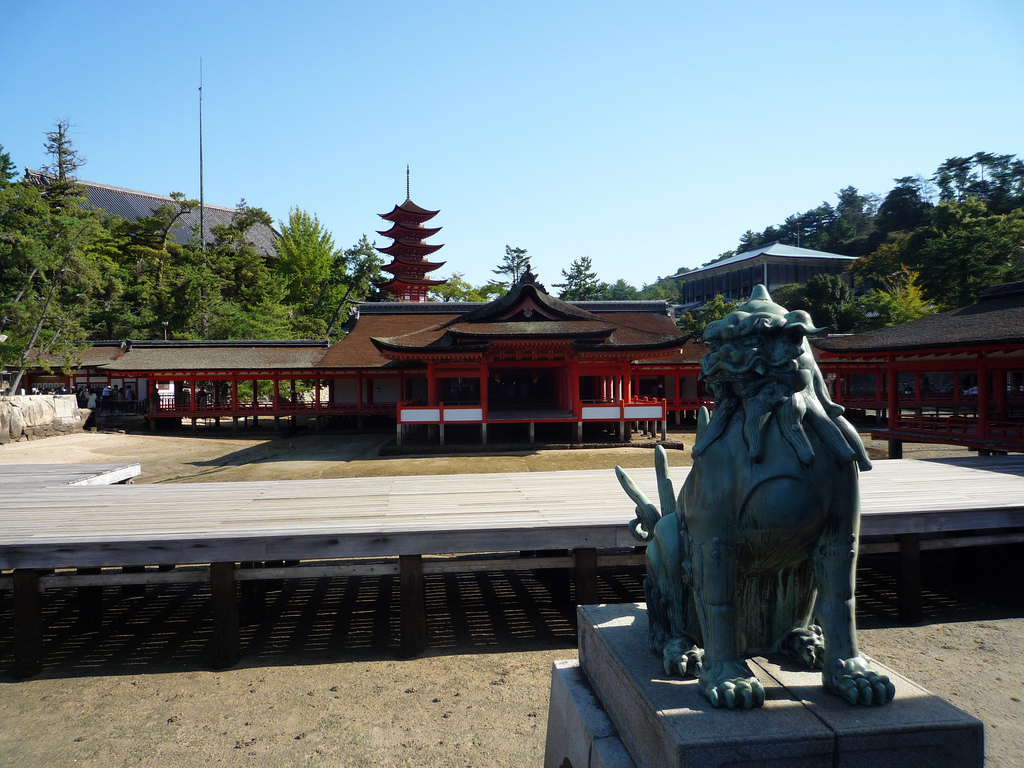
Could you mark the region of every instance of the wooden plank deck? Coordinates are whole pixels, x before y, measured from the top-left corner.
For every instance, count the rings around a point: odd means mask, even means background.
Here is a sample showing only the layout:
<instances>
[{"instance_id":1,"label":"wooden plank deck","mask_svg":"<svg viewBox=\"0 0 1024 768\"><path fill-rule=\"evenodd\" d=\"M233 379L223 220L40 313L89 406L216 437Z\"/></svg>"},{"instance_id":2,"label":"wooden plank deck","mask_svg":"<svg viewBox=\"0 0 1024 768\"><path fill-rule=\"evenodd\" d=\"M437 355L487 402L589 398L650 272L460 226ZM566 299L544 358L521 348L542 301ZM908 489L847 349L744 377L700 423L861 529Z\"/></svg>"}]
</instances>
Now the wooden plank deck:
<instances>
[{"instance_id":1,"label":"wooden plank deck","mask_svg":"<svg viewBox=\"0 0 1024 768\"><path fill-rule=\"evenodd\" d=\"M537 550L573 550L580 598L591 595L597 550L637 546L627 527L634 509L609 470L160 485L107 485L138 474L138 465L0 465L0 569L15 570L0 581L14 587L21 648L30 656L38 653L38 591L76 577L44 573L53 568L91 569L77 578L82 586L104 583L96 568L212 564L205 572L212 583L219 628L218 657L225 665L236 659L231 637L237 628L237 608L232 599L235 581L259 575L235 569L235 563L375 557L398 558L407 610L422 613L416 594L425 567L421 556ZM934 461L897 460L876 462L874 470L861 476L862 534L867 549L901 551L905 564L901 597L906 603L905 617L914 621L915 568L932 535L969 534L960 544L1006 541L1004 528L1024 528L1024 457L1004 456ZM416 615L403 624L403 646L411 653L422 647L423 624ZM657 499L654 469L630 470L631 476L653 501ZM117 577L147 583L161 576L152 572ZM689 470L680 467L672 472L677 491ZM987 531L999 533L988 541L976 536Z\"/></svg>"},{"instance_id":2,"label":"wooden plank deck","mask_svg":"<svg viewBox=\"0 0 1024 768\"><path fill-rule=\"evenodd\" d=\"M199 562L441 554L546 548L635 546L626 526L634 509L609 470L160 485L81 485L100 473L94 468L0 466L0 483L6 498L0 508L0 569L182 564ZM1005 456L936 461L895 460L877 462L873 471L861 475L862 537L939 533L1024 526L1024 457ZM651 499L658 499L652 467L629 472ZM689 470L680 467L672 472L677 490Z\"/></svg>"},{"instance_id":3,"label":"wooden plank deck","mask_svg":"<svg viewBox=\"0 0 1024 768\"><path fill-rule=\"evenodd\" d=\"M5 495L30 491L35 488L62 485L107 485L123 483L141 475L141 465L137 463L79 464L72 465L56 463L43 465L35 464L0 464L0 487Z\"/></svg>"}]
</instances>

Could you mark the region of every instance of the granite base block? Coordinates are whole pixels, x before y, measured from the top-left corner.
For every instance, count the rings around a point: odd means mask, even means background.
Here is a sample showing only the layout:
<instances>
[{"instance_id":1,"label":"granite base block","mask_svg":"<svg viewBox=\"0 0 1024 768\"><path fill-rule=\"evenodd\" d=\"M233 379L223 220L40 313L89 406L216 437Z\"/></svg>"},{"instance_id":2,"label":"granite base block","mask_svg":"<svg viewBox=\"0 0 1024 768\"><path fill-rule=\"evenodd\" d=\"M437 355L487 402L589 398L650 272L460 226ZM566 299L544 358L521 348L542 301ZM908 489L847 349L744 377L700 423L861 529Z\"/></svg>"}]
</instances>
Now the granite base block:
<instances>
[{"instance_id":1,"label":"granite base block","mask_svg":"<svg viewBox=\"0 0 1024 768\"><path fill-rule=\"evenodd\" d=\"M971 768L983 765L983 724L894 672L881 667L897 686L896 700L882 707L856 707L822 690L820 673L794 669L781 659L753 659L751 667L767 691L764 708L748 712L716 710L699 693L696 681L664 675L659 659L648 650L646 606L638 605L583 606L579 610L579 664L557 661L553 676L546 763L547 768L587 768L620 763L595 762L595 745L620 744L635 765L641 768L676 768L755 765L782 768L874 768L920 766Z\"/></svg>"},{"instance_id":2,"label":"granite base block","mask_svg":"<svg viewBox=\"0 0 1024 768\"><path fill-rule=\"evenodd\" d=\"M551 690L544 764L546 768L566 768L566 760L571 768L636 768L636 764L629 755L608 717L580 669L578 660L556 660L553 665Z\"/></svg>"}]
</instances>

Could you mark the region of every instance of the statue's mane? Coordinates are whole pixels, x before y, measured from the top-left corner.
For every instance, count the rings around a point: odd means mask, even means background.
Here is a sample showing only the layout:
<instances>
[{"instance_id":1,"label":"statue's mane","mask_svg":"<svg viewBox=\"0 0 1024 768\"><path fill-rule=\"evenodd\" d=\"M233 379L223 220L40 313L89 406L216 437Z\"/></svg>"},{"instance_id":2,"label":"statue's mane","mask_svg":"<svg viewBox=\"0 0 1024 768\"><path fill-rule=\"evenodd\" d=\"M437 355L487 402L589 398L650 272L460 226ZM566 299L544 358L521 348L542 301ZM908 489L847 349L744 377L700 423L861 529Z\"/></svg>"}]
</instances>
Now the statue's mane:
<instances>
[{"instance_id":1,"label":"statue's mane","mask_svg":"<svg viewBox=\"0 0 1024 768\"><path fill-rule=\"evenodd\" d=\"M805 341L806 335L823 331L813 326L807 313L802 311L789 312L773 302L763 286L758 286L750 300L721 320L708 324L703 338L712 348L703 358L701 378L709 385L716 398L713 414L700 420L693 455L699 456L726 432L733 418L742 412L744 437L752 462L759 463L764 457L766 432L774 421L804 466L810 465L815 453L806 429L811 430L830 454L840 462L856 461L861 470L870 470L871 464L859 435L843 416L844 408L831 400L825 381ZM756 346L743 347L746 357L740 363L730 356L721 357L716 353L720 345L732 345L757 335L764 336Z\"/></svg>"}]
</instances>

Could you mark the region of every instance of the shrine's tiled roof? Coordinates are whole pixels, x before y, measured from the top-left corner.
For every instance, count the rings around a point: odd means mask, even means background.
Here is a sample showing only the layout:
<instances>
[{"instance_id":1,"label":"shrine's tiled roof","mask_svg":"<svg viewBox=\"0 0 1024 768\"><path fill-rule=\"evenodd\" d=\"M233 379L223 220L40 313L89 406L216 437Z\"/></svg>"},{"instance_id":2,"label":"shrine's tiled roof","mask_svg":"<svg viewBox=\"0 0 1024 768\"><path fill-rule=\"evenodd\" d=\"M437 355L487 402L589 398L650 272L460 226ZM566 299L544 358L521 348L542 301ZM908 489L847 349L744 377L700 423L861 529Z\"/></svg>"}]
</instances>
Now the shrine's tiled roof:
<instances>
[{"instance_id":1,"label":"shrine's tiled roof","mask_svg":"<svg viewBox=\"0 0 1024 768\"><path fill-rule=\"evenodd\" d=\"M111 372L236 372L282 370L301 370L313 368L324 355L329 342L320 340L274 341L152 341L129 343L118 358L99 367Z\"/></svg>"},{"instance_id":2,"label":"shrine's tiled roof","mask_svg":"<svg viewBox=\"0 0 1024 768\"><path fill-rule=\"evenodd\" d=\"M993 286L984 292L977 303L963 308L922 318L918 320L857 335L837 335L811 341L814 346L823 351L843 354L892 352L933 348L945 348L1007 344L1021 344L1024 339L1024 282Z\"/></svg>"},{"instance_id":3,"label":"shrine's tiled roof","mask_svg":"<svg viewBox=\"0 0 1024 768\"><path fill-rule=\"evenodd\" d=\"M78 368L93 368L98 367L117 359L123 352L127 342L116 340L95 342L90 346L78 351L75 357L79 361ZM55 355L34 353L29 356L33 362L42 363L55 368L60 367L65 360Z\"/></svg>"},{"instance_id":4,"label":"shrine's tiled roof","mask_svg":"<svg viewBox=\"0 0 1024 768\"><path fill-rule=\"evenodd\" d=\"M679 345L684 338L668 315L663 302L631 302L625 307L612 302L592 302L593 312L550 296L530 282L515 285L506 295L486 304L482 304L447 321L421 326L404 334L370 335L371 341L385 356L399 354L408 359L419 353L427 357L438 352L480 352L492 343L561 338L572 342L575 349L597 352L618 352L660 350Z\"/></svg>"},{"instance_id":5,"label":"shrine's tiled roof","mask_svg":"<svg viewBox=\"0 0 1024 768\"><path fill-rule=\"evenodd\" d=\"M443 303L424 303L422 308L447 309L447 312L402 312L401 307L412 310L421 308L420 305L389 303L393 311L388 313L379 312L383 305L361 305L359 317L349 334L343 339L331 346L318 364L318 368L345 369L358 369L392 367L403 367L400 363L386 359L370 339L377 337L401 336L417 332L430 333L434 328L437 336L444 332L439 326L459 316L458 312L451 312L451 306Z\"/></svg>"}]
</instances>

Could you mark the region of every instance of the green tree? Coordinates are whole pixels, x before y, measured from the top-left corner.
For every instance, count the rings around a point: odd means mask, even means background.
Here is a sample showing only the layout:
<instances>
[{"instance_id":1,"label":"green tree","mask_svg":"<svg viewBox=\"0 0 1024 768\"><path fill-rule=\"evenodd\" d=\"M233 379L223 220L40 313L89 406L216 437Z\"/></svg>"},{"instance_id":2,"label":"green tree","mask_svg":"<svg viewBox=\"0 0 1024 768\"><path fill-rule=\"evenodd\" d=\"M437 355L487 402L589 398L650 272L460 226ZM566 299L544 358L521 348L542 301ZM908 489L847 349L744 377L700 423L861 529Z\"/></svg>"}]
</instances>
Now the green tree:
<instances>
[{"instance_id":1,"label":"green tree","mask_svg":"<svg viewBox=\"0 0 1024 768\"><path fill-rule=\"evenodd\" d=\"M839 276L823 274L811 278L805 285L793 284L781 285L772 290L771 295L774 302L791 310L802 310L809 313L814 323L819 327L826 326L834 332L841 333L849 332L853 327L855 315L851 314L853 299L851 290Z\"/></svg>"},{"instance_id":2,"label":"green tree","mask_svg":"<svg viewBox=\"0 0 1024 768\"><path fill-rule=\"evenodd\" d=\"M726 301L721 294L717 294L713 299L705 304L696 314L684 313L677 324L683 332L690 335L699 340L703 337L704 329L708 323L722 319L737 308L737 302Z\"/></svg>"},{"instance_id":3,"label":"green tree","mask_svg":"<svg viewBox=\"0 0 1024 768\"><path fill-rule=\"evenodd\" d=\"M497 268L491 271L495 274L505 276L505 280L499 281L500 285L510 288L518 282L526 272L531 270L530 260L526 249L506 245L504 258Z\"/></svg>"},{"instance_id":4,"label":"green tree","mask_svg":"<svg viewBox=\"0 0 1024 768\"><path fill-rule=\"evenodd\" d=\"M906 232L897 232L889 236L888 240L880 245L871 253L857 259L847 269L859 287L863 287L879 289L898 276L909 258L911 235Z\"/></svg>"},{"instance_id":5,"label":"green tree","mask_svg":"<svg viewBox=\"0 0 1024 768\"><path fill-rule=\"evenodd\" d=\"M189 200L180 192L171 192L171 201L159 207L149 216L130 221L116 217L107 217L106 226L118 246L112 250L108 263L102 271L101 299L94 315L94 326L107 329L102 338L160 338L164 330L163 322L168 321L168 330L172 333L179 329L169 327L180 268L187 260L182 254L182 247L172 239L172 229L200 205L197 200Z\"/></svg>"},{"instance_id":6,"label":"green tree","mask_svg":"<svg viewBox=\"0 0 1024 768\"><path fill-rule=\"evenodd\" d=\"M67 199L48 198L34 185L21 181L0 190L0 333L8 337L0 346L0 366L16 370L10 389L17 390L29 360L41 349L47 353L44 366L52 359L66 369L74 367L88 331L85 325L91 311L98 275L95 256L102 233L98 216L75 205L66 205Z\"/></svg>"},{"instance_id":7,"label":"green tree","mask_svg":"<svg viewBox=\"0 0 1024 768\"><path fill-rule=\"evenodd\" d=\"M506 292L504 287L495 283L488 283L478 287L472 285L464 279L463 273L454 272L443 285L432 287L428 292L428 296L432 301L453 302L483 302L490 301Z\"/></svg>"},{"instance_id":8,"label":"green tree","mask_svg":"<svg viewBox=\"0 0 1024 768\"><path fill-rule=\"evenodd\" d=\"M826 326L835 332L844 333L852 330L853 322L849 312L854 297L848 285L838 275L819 274L809 280L804 287L804 292L808 305L807 310L818 327Z\"/></svg>"},{"instance_id":9,"label":"green tree","mask_svg":"<svg viewBox=\"0 0 1024 768\"><path fill-rule=\"evenodd\" d=\"M319 301L321 293L327 288L334 262L343 255L342 249L336 247L331 233L323 227L316 216L296 207L291 209L288 222L279 222L281 237L277 244L278 258L275 267L286 283L288 303L295 306L314 305Z\"/></svg>"},{"instance_id":10,"label":"green tree","mask_svg":"<svg viewBox=\"0 0 1024 768\"><path fill-rule=\"evenodd\" d=\"M663 300L670 304L677 304L682 302L680 282L667 277L665 278L658 277L653 283L644 285L643 289L640 289L638 298L644 300Z\"/></svg>"},{"instance_id":11,"label":"green tree","mask_svg":"<svg viewBox=\"0 0 1024 768\"><path fill-rule=\"evenodd\" d=\"M921 287L917 282L918 274L904 266L898 276L888 279L884 287L871 290L856 301L854 315L855 319L854 332L861 332L911 321L939 311L939 307L926 301Z\"/></svg>"},{"instance_id":12,"label":"green tree","mask_svg":"<svg viewBox=\"0 0 1024 768\"><path fill-rule=\"evenodd\" d=\"M1014 264L1019 262L1024 245L1024 210L1018 209L1002 215L989 215L984 203L972 197L961 203L951 201L940 203L933 214L931 226L921 229L913 235L910 246L914 253L911 266L920 271L921 281L928 299L960 307L973 303L984 288L1015 274Z\"/></svg>"},{"instance_id":13,"label":"green tree","mask_svg":"<svg viewBox=\"0 0 1024 768\"><path fill-rule=\"evenodd\" d=\"M340 326L347 321L355 304L364 301L381 301L384 295L378 287L383 261L372 242L364 234L356 244L343 252L340 258L335 258L332 265L330 281L331 290L324 306L328 318L325 335L329 338L338 334Z\"/></svg>"},{"instance_id":14,"label":"green tree","mask_svg":"<svg viewBox=\"0 0 1024 768\"><path fill-rule=\"evenodd\" d=\"M806 311L810 304L806 294L804 285L796 283L790 283L777 286L771 290L772 300L777 304L791 310L803 309Z\"/></svg>"},{"instance_id":15,"label":"green tree","mask_svg":"<svg viewBox=\"0 0 1024 768\"><path fill-rule=\"evenodd\" d=\"M933 207L929 201L922 180L908 176L895 179L896 185L886 196L879 207L875 223L877 233L883 237L891 232L910 231L927 224Z\"/></svg>"},{"instance_id":16,"label":"green tree","mask_svg":"<svg viewBox=\"0 0 1024 768\"><path fill-rule=\"evenodd\" d=\"M86 160L75 147L70 135L72 126L66 118L55 124L52 130L46 133L45 149L50 158L50 163L43 167L42 171L53 177L46 189L46 195L54 201L58 201L64 198L76 198L70 204L79 203L84 191L77 183L77 172L80 167L86 164Z\"/></svg>"},{"instance_id":17,"label":"green tree","mask_svg":"<svg viewBox=\"0 0 1024 768\"><path fill-rule=\"evenodd\" d=\"M625 301L636 300L640 298L640 292L637 288L627 283L624 279L620 279L608 287L608 298L617 301Z\"/></svg>"},{"instance_id":18,"label":"green tree","mask_svg":"<svg viewBox=\"0 0 1024 768\"><path fill-rule=\"evenodd\" d=\"M607 298L609 294L609 286L599 280L592 267L592 261L590 257L584 256L572 262L568 271L564 269L562 271L563 283L554 284L554 287L562 289L558 296L565 301L586 301Z\"/></svg>"},{"instance_id":19,"label":"green tree","mask_svg":"<svg viewBox=\"0 0 1024 768\"><path fill-rule=\"evenodd\" d=\"M17 171L15 166L11 159L10 154L4 150L2 145L0 145L0 189L6 188L14 181L17 175Z\"/></svg>"}]
</instances>

